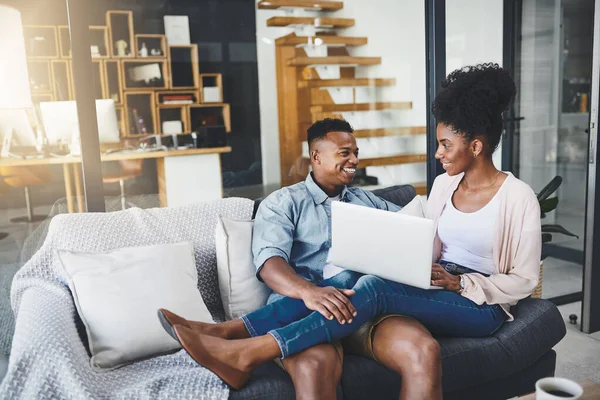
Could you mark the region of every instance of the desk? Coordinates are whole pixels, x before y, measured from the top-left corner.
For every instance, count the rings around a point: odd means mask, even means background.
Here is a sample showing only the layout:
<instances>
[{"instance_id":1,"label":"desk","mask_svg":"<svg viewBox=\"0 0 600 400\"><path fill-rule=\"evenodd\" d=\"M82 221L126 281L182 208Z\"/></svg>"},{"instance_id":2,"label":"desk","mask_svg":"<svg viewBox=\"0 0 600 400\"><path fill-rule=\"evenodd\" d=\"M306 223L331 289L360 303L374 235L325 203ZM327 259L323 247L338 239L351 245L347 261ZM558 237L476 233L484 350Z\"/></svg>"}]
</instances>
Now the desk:
<instances>
[{"instance_id":1,"label":"desk","mask_svg":"<svg viewBox=\"0 0 600 400\"><path fill-rule=\"evenodd\" d=\"M218 199L223 197L222 187L221 164L220 154L231 152L231 147L190 149L180 150L114 153L101 156L101 162L112 161L142 159L157 159L157 174L159 197L161 207L182 205ZM51 157L34 159L0 158L0 166L23 167L41 165L63 165L63 171L68 208L69 212L75 212L75 205L73 199L73 183L75 183L75 192L77 197L79 213L84 211L83 198L79 164L81 163L81 156L67 156L65 157ZM71 165L75 175L75 180L70 170Z\"/></svg>"}]
</instances>

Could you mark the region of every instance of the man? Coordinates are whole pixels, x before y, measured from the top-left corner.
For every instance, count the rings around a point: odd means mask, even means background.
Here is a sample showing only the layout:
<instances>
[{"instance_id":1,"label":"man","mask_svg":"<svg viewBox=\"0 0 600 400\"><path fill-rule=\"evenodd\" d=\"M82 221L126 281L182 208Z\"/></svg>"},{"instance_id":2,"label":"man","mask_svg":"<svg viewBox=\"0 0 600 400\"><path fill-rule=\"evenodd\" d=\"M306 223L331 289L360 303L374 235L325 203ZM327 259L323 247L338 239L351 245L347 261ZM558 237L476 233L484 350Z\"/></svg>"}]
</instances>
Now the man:
<instances>
[{"instance_id":1,"label":"man","mask_svg":"<svg viewBox=\"0 0 600 400\"><path fill-rule=\"evenodd\" d=\"M253 252L258 277L274 291L268 302L286 296L303 300L308 309L317 311L329 319L335 318L341 323L351 322L355 310L351 303L352 290L339 290L329 286L317 286L323 279L335 275L338 271L335 266L327 263L327 257L331 242L331 202L336 200L396 212L399 207L359 188L349 188L358 167L358 150L351 126L345 121L337 119L326 119L313 124L308 130L308 141L312 171L304 182L275 191L262 202L256 216L253 240ZM403 376L401 399L426 399L441 398L441 365L438 345L425 328L412 319L395 316L377 321L375 325L361 329L363 344L353 346L362 354L373 358ZM336 390L342 374L343 354L340 343L320 345L282 360L283 366L292 378L298 399L331 399L336 397Z\"/></svg>"}]
</instances>

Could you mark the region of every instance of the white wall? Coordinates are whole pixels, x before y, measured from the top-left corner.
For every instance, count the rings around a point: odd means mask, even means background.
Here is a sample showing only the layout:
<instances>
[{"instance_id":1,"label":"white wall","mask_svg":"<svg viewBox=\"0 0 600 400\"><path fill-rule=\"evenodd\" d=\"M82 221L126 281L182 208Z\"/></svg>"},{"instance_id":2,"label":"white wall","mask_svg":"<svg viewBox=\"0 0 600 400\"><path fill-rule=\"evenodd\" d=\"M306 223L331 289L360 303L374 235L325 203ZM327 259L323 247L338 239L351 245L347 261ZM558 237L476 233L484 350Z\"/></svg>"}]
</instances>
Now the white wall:
<instances>
[{"instance_id":1,"label":"white wall","mask_svg":"<svg viewBox=\"0 0 600 400\"><path fill-rule=\"evenodd\" d=\"M350 48L350 54L356 56L382 56L382 65L356 68L356 77L396 78L396 86L377 89L375 94L365 94L366 100L387 101L413 101L413 110L377 112L379 120L375 123L398 126L424 126L426 122L426 110L425 25L424 4L423 0L344 0L344 8L332 15L336 17L354 18L356 22L354 27L338 30L340 36L367 36L370 42L363 47ZM447 22L448 70L464 65L486 61L502 62L502 0L448 0L447 5ZM275 15L282 15L281 11L257 10L257 40L263 174L263 183L268 184L280 184L279 151L279 138L274 39L292 31L287 28L266 28L266 20ZM426 149L425 135L403 137L393 137L359 140L362 158L405 153L424 153ZM367 168L367 174L378 176L380 185L425 182L426 168L424 163L396 166ZM344 117L355 125L360 125L361 113L344 113Z\"/></svg>"},{"instance_id":2,"label":"white wall","mask_svg":"<svg viewBox=\"0 0 600 400\"><path fill-rule=\"evenodd\" d=\"M447 73L464 66L487 62L495 62L502 66L503 46L503 0L447 0L446 5L446 69ZM501 143L494 155L494 163L497 168L501 169L501 156L502 150Z\"/></svg>"}]
</instances>

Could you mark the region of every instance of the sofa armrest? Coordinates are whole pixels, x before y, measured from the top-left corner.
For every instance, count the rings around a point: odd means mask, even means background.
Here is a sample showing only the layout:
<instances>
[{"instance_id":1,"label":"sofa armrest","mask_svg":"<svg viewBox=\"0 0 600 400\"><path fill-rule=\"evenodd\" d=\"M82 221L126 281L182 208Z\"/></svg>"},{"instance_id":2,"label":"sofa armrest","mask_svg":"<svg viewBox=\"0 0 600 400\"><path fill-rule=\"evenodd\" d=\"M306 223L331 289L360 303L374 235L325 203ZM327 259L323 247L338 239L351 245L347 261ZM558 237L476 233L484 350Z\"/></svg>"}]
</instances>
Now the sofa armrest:
<instances>
[{"instance_id":1,"label":"sofa armrest","mask_svg":"<svg viewBox=\"0 0 600 400\"><path fill-rule=\"evenodd\" d=\"M79 330L77 324L78 316L71 296L67 288L54 287L42 288L38 286L31 286L23 292L17 312L15 330L10 358L6 375L0 386L0 395L8 393L14 398L26 398L28 393L40 393L44 390L41 386L47 378L64 376L70 372L82 373L92 373L87 350L80 333L85 334L82 323ZM85 388L78 387L72 397L86 397Z\"/></svg>"}]
</instances>

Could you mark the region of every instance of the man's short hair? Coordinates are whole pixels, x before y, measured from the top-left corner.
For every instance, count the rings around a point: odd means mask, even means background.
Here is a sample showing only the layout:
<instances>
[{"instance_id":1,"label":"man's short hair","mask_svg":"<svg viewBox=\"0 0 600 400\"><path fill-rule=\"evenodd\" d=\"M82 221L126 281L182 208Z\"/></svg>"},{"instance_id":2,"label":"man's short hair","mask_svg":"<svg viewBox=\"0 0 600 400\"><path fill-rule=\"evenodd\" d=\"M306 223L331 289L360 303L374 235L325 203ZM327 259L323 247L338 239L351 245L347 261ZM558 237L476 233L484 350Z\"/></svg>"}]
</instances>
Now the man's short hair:
<instances>
[{"instance_id":1,"label":"man's short hair","mask_svg":"<svg viewBox=\"0 0 600 400\"><path fill-rule=\"evenodd\" d=\"M346 121L342 119L325 118L314 123L308 128L307 133L307 138L309 151L312 143L316 140L324 139L329 132L345 132L350 134L354 131L351 125Z\"/></svg>"}]
</instances>

